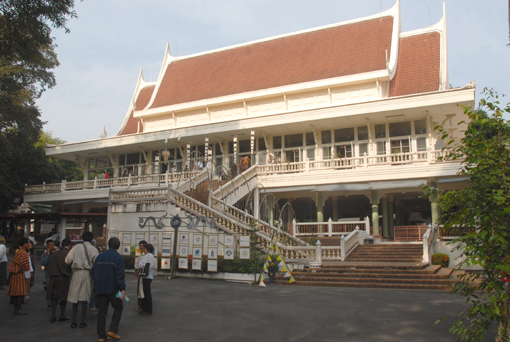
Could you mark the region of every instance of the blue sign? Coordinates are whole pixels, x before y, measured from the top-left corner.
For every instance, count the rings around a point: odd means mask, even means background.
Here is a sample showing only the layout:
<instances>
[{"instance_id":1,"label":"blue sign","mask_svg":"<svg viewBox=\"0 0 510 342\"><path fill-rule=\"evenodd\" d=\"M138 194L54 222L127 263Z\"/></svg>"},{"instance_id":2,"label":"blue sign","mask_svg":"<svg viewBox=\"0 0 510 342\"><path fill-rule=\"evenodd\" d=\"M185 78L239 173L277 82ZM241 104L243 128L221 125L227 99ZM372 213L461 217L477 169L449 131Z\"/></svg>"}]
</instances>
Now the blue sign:
<instances>
[{"instance_id":1,"label":"blue sign","mask_svg":"<svg viewBox=\"0 0 510 342\"><path fill-rule=\"evenodd\" d=\"M178 215L174 215L176 216L173 216L170 222L170 224L173 229L177 229L181 226L182 222L182 220Z\"/></svg>"}]
</instances>

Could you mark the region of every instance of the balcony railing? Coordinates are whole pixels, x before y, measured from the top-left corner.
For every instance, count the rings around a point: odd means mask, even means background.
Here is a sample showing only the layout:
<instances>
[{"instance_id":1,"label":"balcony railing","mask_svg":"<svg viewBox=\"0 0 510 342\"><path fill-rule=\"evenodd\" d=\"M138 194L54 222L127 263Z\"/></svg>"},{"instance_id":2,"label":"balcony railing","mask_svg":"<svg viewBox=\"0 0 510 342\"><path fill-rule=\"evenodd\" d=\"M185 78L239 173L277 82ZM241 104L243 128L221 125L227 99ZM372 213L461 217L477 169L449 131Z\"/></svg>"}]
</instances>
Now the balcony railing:
<instances>
[{"instance_id":1,"label":"balcony railing","mask_svg":"<svg viewBox=\"0 0 510 342\"><path fill-rule=\"evenodd\" d=\"M372 156L333 159L317 161L310 161L287 163L280 163L264 165L258 165L254 168L250 168L249 172L253 172L259 175L267 175L301 173L328 170L338 170L364 168L378 166L383 166L419 164L428 164L440 162L438 158L448 153L444 151L425 151L423 152L418 152ZM181 172L149 175L131 176L127 177L70 182L65 182L53 184L31 185L25 187L25 195L33 194L59 192L78 190L128 186L146 184L174 184L193 177L198 173L195 171Z\"/></svg>"}]
</instances>

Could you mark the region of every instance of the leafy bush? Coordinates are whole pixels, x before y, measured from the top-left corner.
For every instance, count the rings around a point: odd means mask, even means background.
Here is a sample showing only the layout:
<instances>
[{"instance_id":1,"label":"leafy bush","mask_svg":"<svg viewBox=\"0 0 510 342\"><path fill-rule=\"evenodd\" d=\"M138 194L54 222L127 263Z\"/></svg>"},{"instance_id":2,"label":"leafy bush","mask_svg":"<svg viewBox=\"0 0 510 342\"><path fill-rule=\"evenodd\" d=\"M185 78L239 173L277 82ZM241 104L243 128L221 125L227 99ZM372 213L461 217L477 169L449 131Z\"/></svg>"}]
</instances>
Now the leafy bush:
<instances>
[{"instance_id":1,"label":"leafy bush","mask_svg":"<svg viewBox=\"0 0 510 342\"><path fill-rule=\"evenodd\" d=\"M218 268L217 266L218 272L237 273L252 273L261 271L255 269L255 265L262 265L265 259L260 257L257 262L256 258L252 258L248 260L244 259L241 259L236 255L233 260L225 260L223 256L218 256L217 262ZM190 254L188 257L188 268L189 272L199 272L203 273L207 272L207 268L208 256L206 255L202 256L202 267L201 271L196 270L192 270L192 262L193 258Z\"/></svg>"},{"instance_id":2,"label":"leafy bush","mask_svg":"<svg viewBox=\"0 0 510 342\"><path fill-rule=\"evenodd\" d=\"M432 255L432 264L435 265L440 265L445 268L449 266L449 256L446 254L441 253L437 253Z\"/></svg>"},{"instance_id":3,"label":"leafy bush","mask_svg":"<svg viewBox=\"0 0 510 342\"><path fill-rule=\"evenodd\" d=\"M134 255L131 255L127 256L122 256L124 257L125 265L125 269L134 269L135 257Z\"/></svg>"}]
</instances>

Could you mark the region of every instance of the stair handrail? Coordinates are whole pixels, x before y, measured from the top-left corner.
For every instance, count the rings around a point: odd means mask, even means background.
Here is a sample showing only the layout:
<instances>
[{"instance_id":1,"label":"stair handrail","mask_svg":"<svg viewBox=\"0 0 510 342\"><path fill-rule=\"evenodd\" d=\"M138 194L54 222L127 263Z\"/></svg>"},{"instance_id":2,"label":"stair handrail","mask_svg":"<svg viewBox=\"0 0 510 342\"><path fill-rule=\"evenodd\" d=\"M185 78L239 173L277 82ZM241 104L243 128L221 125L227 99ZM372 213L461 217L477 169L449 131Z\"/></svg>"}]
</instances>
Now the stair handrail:
<instances>
[{"instance_id":1,"label":"stair handrail","mask_svg":"<svg viewBox=\"0 0 510 342\"><path fill-rule=\"evenodd\" d=\"M248 169L242 173L241 173L231 180L223 185L213 192L213 196L220 199L224 199L242 185L249 181L253 178L257 176L258 172L258 165L253 165Z\"/></svg>"},{"instance_id":2,"label":"stair handrail","mask_svg":"<svg viewBox=\"0 0 510 342\"><path fill-rule=\"evenodd\" d=\"M344 261L347 256L360 244L362 244L367 235L365 230L360 230L358 226L346 236L342 235L340 240L341 250L341 260Z\"/></svg>"},{"instance_id":3,"label":"stair handrail","mask_svg":"<svg viewBox=\"0 0 510 342\"><path fill-rule=\"evenodd\" d=\"M196 215L205 213L198 213L184 203L179 201L176 197L179 196L187 201L191 202L205 211L209 213L211 217L214 216L220 217L230 222L244 230L253 228L244 222L236 220L221 212L196 200L189 196L173 188L169 187L167 192L168 196L167 200L177 206L183 208L183 209ZM277 242L277 244L281 249L283 256L286 260L312 261L316 258L315 254L316 248L313 246L287 246ZM263 250L268 251L268 247L271 240L271 235L267 234L263 229L258 229L255 233L258 237L264 241ZM231 231L225 227L219 227L219 228L231 234L235 234L235 232Z\"/></svg>"},{"instance_id":4,"label":"stair handrail","mask_svg":"<svg viewBox=\"0 0 510 342\"><path fill-rule=\"evenodd\" d=\"M282 234L295 243L295 246L311 246L310 244L302 240L295 237L287 232L279 231L278 228L264 221L254 217L254 216L236 207L226 203L226 202L215 197L211 197L211 206L217 209L217 210L221 210L221 207L226 208L231 211L236 213L238 215L231 215L239 219L243 217L246 222L246 219L257 222L256 223L260 226L266 227L266 231L272 232L270 235L278 234ZM224 211L228 214L227 210Z\"/></svg>"},{"instance_id":5,"label":"stair handrail","mask_svg":"<svg viewBox=\"0 0 510 342\"><path fill-rule=\"evenodd\" d=\"M208 173L208 169L205 169L201 172L196 173L194 177L191 177L187 179L181 184L177 186L177 189L181 192L183 192L190 191L193 185L197 185L206 180L209 178Z\"/></svg>"},{"instance_id":6,"label":"stair handrail","mask_svg":"<svg viewBox=\"0 0 510 342\"><path fill-rule=\"evenodd\" d=\"M437 238L437 231L438 233L437 225L429 224L427 231L426 231L422 237L423 243L423 258L422 263L426 264L426 263L430 264L431 262L431 257Z\"/></svg>"}]
</instances>

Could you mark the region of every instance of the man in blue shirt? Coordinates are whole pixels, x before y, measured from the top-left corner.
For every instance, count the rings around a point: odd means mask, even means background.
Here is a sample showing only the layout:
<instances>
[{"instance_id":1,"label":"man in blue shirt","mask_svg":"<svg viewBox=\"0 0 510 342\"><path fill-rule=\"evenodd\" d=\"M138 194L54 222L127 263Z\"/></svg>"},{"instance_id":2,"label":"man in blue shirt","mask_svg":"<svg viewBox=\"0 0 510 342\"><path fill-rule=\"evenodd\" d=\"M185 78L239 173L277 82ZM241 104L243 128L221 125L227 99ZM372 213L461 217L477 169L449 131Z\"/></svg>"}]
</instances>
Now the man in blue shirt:
<instances>
[{"instance_id":1,"label":"man in blue shirt","mask_svg":"<svg viewBox=\"0 0 510 342\"><path fill-rule=\"evenodd\" d=\"M117 335L120 321L122 315L123 305L122 301L126 299L125 292L125 287L124 259L117 251L120 246L120 240L115 237L109 239L108 244L109 249L105 252L99 255L90 271L91 276L93 280L93 291L96 295L97 301L96 303L99 308L97 323L97 331L99 335L99 342L106 341L111 337L119 341L121 336ZM108 334L107 335L105 330L108 307L111 302L114 311ZM122 294L121 298L115 297L120 290Z\"/></svg>"}]
</instances>

